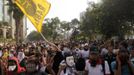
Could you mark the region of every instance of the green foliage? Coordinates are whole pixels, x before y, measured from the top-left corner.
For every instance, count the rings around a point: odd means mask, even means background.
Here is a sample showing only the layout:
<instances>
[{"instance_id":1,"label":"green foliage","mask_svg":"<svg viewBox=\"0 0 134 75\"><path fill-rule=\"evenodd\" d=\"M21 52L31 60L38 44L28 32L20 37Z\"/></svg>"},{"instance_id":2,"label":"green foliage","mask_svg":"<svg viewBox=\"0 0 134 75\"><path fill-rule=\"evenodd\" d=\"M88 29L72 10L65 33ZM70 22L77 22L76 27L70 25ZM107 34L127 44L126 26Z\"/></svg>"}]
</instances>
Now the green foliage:
<instances>
[{"instance_id":1,"label":"green foliage","mask_svg":"<svg viewBox=\"0 0 134 75\"><path fill-rule=\"evenodd\" d=\"M103 15L100 16L101 23L100 21L101 27L101 32L108 37L119 35L118 36L126 35L124 34L128 33L124 31L129 30L129 28L128 30L129 25L125 23L127 22L132 22L134 17L133 18L134 14L133 12L134 10L134 6L133 8L134 1L132 0L103 0L103 4L101 6L101 8L100 8L103 14ZM122 31L122 26L126 26L125 27Z\"/></svg>"},{"instance_id":2,"label":"green foliage","mask_svg":"<svg viewBox=\"0 0 134 75\"><path fill-rule=\"evenodd\" d=\"M42 32L47 39L50 39L55 40L58 36L58 32L55 30L59 27L60 21L58 17L54 17L56 18L47 19L45 20L45 24L43 25Z\"/></svg>"},{"instance_id":3,"label":"green foliage","mask_svg":"<svg viewBox=\"0 0 134 75\"><path fill-rule=\"evenodd\" d=\"M78 27L79 21L76 19L74 19L70 22L63 21L61 22L58 17L54 17L56 18L50 18L52 19L49 18L45 19L45 23L43 24L42 31L43 35L49 40L54 40L52 41L56 40L60 40L65 38L64 35L65 37L67 32L68 32L73 28ZM42 39L39 34L36 34L38 33L34 31L32 32L28 35L28 39L31 41L33 41L37 40Z\"/></svg>"},{"instance_id":4,"label":"green foliage","mask_svg":"<svg viewBox=\"0 0 134 75\"><path fill-rule=\"evenodd\" d=\"M78 20L79 19L74 18L76 19L72 19L70 23L71 24L71 28L78 28L80 23Z\"/></svg>"},{"instance_id":5,"label":"green foliage","mask_svg":"<svg viewBox=\"0 0 134 75\"><path fill-rule=\"evenodd\" d=\"M42 39L41 35L37 32L36 31L32 31L27 37L28 40L33 41L38 41L42 40Z\"/></svg>"},{"instance_id":6,"label":"green foliage","mask_svg":"<svg viewBox=\"0 0 134 75\"><path fill-rule=\"evenodd\" d=\"M93 3L91 4L90 2L91 7L90 5L88 9L87 7L86 13L85 11L81 16L81 25L80 23L81 27L80 25L81 34L85 37L91 37L98 33L100 33L99 27L100 29L99 22L99 16L100 12L99 5Z\"/></svg>"},{"instance_id":7,"label":"green foliage","mask_svg":"<svg viewBox=\"0 0 134 75\"><path fill-rule=\"evenodd\" d=\"M65 30L65 31L69 31L71 28L71 24L68 22L64 21L62 22L61 23L61 28Z\"/></svg>"},{"instance_id":8,"label":"green foliage","mask_svg":"<svg viewBox=\"0 0 134 75\"><path fill-rule=\"evenodd\" d=\"M92 3L90 3L90 5L81 17L81 26L80 28L82 32L82 34L85 34L87 36L91 36L99 33L103 34L107 38L109 38L113 36L121 36L121 37L126 34L128 34L134 29L133 26L134 20L133 22L134 18L134 10L133 3L134 5L134 0L102 0L102 2L98 4ZM129 23L131 24L128 24Z\"/></svg>"}]
</instances>

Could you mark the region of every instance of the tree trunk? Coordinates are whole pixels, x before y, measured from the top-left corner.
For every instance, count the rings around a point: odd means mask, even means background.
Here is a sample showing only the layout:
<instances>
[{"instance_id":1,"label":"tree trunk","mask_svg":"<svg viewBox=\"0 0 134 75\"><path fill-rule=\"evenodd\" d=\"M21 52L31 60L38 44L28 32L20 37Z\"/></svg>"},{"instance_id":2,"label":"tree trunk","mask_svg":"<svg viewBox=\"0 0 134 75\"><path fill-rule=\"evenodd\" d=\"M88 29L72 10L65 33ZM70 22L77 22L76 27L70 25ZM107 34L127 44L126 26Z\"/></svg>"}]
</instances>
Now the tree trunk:
<instances>
[{"instance_id":1,"label":"tree trunk","mask_svg":"<svg viewBox=\"0 0 134 75\"><path fill-rule=\"evenodd\" d=\"M19 27L20 31L20 42L22 43L24 39L23 32L24 34L23 27L24 29L23 24L23 17L20 21L20 27L19 25L20 29Z\"/></svg>"},{"instance_id":2,"label":"tree trunk","mask_svg":"<svg viewBox=\"0 0 134 75\"><path fill-rule=\"evenodd\" d=\"M15 39L15 27L13 23L13 19L12 14L11 12L9 15L9 23L11 27L11 35L12 39Z\"/></svg>"},{"instance_id":3,"label":"tree trunk","mask_svg":"<svg viewBox=\"0 0 134 75\"><path fill-rule=\"evenodd\" d=\"M15 21L16 29L15 38L16 36L16 44L20 43L19 42L19 24L20 24L19 20L16 19Z\"/></svg>"},{"instance_id":4,"label":"tree trunk","mask_svg":"<svg viewBox=\"0 0 134 75\"><path fill-rule=\"evenodd\" d=\"M23 39L23 18L21 19L17 19L15 20L16 24L16 44L18 44L22 43Z\"/></svg>"}]
</instances>

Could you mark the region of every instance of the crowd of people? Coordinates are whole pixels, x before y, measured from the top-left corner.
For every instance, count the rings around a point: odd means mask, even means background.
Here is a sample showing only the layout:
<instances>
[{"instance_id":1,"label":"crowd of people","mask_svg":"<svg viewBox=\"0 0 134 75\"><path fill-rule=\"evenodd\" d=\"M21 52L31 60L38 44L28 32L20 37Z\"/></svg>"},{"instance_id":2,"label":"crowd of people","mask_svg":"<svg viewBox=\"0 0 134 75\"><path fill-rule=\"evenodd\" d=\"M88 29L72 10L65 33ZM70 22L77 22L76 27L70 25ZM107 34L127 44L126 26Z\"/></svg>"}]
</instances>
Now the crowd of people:
<instances>
[{"instance_id":1,"label":"crowd of people","mask_svg":"<svg viewBox=\"0 0 134 75\"><path fill-rule=\"evenodd\" d=\"M55 45L51 44L53 43L37 42L32 42L24 44L14 45L12 45L8 44L4 46L0 46L0 75L134 75L134 40L128 40L116 41L110 40L108 41L76 41L64 42L60 42L54 43Z\"/></svg>"}]
</instances>

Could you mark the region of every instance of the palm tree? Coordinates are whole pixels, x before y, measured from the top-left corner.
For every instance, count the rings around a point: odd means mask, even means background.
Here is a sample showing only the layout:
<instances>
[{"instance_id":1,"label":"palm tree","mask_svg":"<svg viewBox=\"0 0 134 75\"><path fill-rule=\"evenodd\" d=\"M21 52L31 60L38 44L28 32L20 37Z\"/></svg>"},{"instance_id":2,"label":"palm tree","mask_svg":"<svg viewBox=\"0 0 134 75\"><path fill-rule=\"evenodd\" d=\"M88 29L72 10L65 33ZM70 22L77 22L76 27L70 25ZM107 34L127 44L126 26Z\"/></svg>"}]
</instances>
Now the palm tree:
<instances>
[{"instance_id":1,"label":"palm tree","mask_svg":"<svg viewBox=\"0 0 134 75\"><path fill-rule=\"evenodd\" d=\"M12 0L8 0L8 2L9 8L8 13L10 16L10 18L13 12L13 17L15 21L16 31L16 42L17 44L22 42L22 41L21 37L22 39L23 28L22 30L23 26L22 28L23 24L23 17L24 15L15 3L12 2Z\"/></svg>"}]
</instances>

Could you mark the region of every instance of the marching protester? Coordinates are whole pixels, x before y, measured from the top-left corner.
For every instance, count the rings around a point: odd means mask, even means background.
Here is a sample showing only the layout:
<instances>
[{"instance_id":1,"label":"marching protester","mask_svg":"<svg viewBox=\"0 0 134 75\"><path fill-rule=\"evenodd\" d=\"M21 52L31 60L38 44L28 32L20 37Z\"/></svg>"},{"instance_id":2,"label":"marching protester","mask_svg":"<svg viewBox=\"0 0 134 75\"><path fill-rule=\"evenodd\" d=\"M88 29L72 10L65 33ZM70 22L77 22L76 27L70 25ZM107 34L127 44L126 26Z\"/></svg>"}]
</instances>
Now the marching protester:
<instances>
[{"instance_id":1,"label":"marching protester","mask_svg":"<svg viewBox=\"0 0 134 75\"><path fill-rule=\"evenodd\" d=\"M96 46L92 46L90 49L90 53L89 60L86 61L85 72L85 74L83 75L110 75L111 74L110 71L109 67L108 62L101 58L100 55L98 48Z\"/></svg>"},{"instance_id":2,"label":"marching protester","mask_svg":"<svg viewBox=\"0 0 134 75\"><path fill-rule=\"evenodd\" d=\"M121 49L120 49L117 56L116 57L116 61L112 62L111 65L112 69L114 73L114 75L134 75L134 65L131 60L130 58L130 54L128 50L124 48L123 48Z\"/></svg>"},{"instance_id":3,"label":"marching protester","mask_svg":"<svg viewBox=\"0 0 134 75\"><path fill-rule=\"evenodd\" d=\"M133 3L134 5L134 0L58 0L27 0L0 0L0 60L0 75L134 75L134 8ZM29 25L33 25L37 31L31 31L34 29ZM49 11L51 12L47 17Z\"/></svg>"},{"instance_id":4,"label":"marching protester","mask_svg":"<svg viewBox=\"0 0 134 75\"><path fill-rule=\"evenodd\" d=\"M61 63L59 67L59 71L57 75L77 75L76 69L75 68L75 64L73 55L70 53L68 52L64 54L64 56L65 54L64 59Z\"/></svg>"},{"instance_id":5,"label":"marching protester","mask_svg":"<svg viewBox=\"0 0 134 75\"><path fill-rule=\"evenodd\" d=\"M115 75L114 74L111 67L111 63L116 60L116 56L113 52L113 47L114 46L110 45L108 47L108 52L104 57L104 58L108 63L111 74L111 75Z\"/></svg>"},{"instance_id":6,"label":"marching protester","mask_svg":"<svg viewBox=\"0 0 134 75\"><path fill-rule=\"evenodd\" d=\"M21 75L25 72L25 68L21 67L19 63L19 61L16 57L12 57L8 60L7 71L7 75Z\"/></svg>"},{"instance_id":7,"label":"marching protester","mask_svg":"<svg viewBox=\"0 0 134 75\"><path fill-rule=\"evenodd\" d=\"M110 43L102 43L95 41L96 42L93 41L89 43L83 43L76 41L78 42L59 43L55 43L57 47L54 46L50 44L47 44L43 42L35 42L18 45L19 46L16 45L0 46L1 47L0 54L1 54L0 59L0 75L50 75L48 74L53 75L134 75L134 59L134 48L131 44L131 48L128 44L130 43L125 41L122 42L122 41L117 44L113 45ZM101 53L102 48L104 48L104 46L106 51L107 49L107 53L103 55ZM119 49L117 50L115 52L115 49Z\"/></svg>"},{"instance_id":8,"label":"marching protester","mask_svg":"<svg viewBox=\"0 0 134 75\"><path fill-rule=\"evenodd\" d=\"M83 49L82 51L81 49L81 57L85 59L88 59L89 55L89 48L88 43L85 43Z\"/></svg>"}]
</instances>

